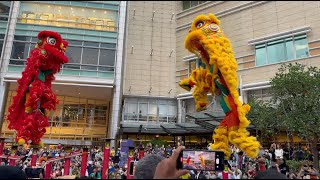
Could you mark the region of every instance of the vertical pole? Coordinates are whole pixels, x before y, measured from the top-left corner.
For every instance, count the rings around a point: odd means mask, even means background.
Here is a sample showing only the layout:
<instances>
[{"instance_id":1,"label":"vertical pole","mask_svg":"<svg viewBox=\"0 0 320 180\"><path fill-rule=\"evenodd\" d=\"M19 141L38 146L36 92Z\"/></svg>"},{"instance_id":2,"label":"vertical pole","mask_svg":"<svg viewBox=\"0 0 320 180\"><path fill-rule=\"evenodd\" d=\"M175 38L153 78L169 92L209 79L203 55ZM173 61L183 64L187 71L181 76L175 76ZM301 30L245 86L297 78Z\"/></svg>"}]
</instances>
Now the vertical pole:
<instances>
[{"instance_id":1,"label":"vertical pole","mask_svg":"<svg viewBox=\"0 0 320 180\"><path fill-rule=\"evenodd\" d=\"M130 175L131 162L134 161L134 148L129 147L129 153L127 165L127 179L133 179L133 176Z\"/></svg>"},{"instance_id":2,"label":"vertical pole","mask_svg":"<svg viewBox=\"0 0 320 180\"><path fill-rule=\"evenodd\" d=\"M50 179L51 172L52 166L52 162L48 162L47 164L46 162L45 171L45 179Z\"/></svg>"},{"instance_id":3,"label":"vertical pole","mask_svg":"<svg viewBox=\"0 0 320 180\"><path fill-rule=\"evenodd\" d=\"M87 167L88 152L88 148L83 148L82 158L81 169L80 175L81 177L85 176Z\"/></svg>"},{"instance_id":4,"label":"vertical pole","mask_svg":"<svg viewBox=\"0 0 320 180\"><path fill-rule=\"evenodd\" d=\"M0 138L0 155L3 155L3 152L5 143L5 139L4 138ZM0 164L2 162L2 158L0 158Z\"/></svg>"},{"instance_id":5,"label":"vertical pole","mask_svg":"<svg viewBox=\"0 0 320 180\"><path fill-rule=\"evenodd\" d=\"M33 150L31 160L31 166L36 166L37 158L37 156L38 148L34 147Z\"/></svg>"},{"instance_id":6,"label":"vertical pole","mask_svg":"<svg viewBox=\"0 0 320 180\"><path fill-rule=\"evenodd\" d=\"M64 167L64 173L65 177L67 175L69 175L70 169L71 157L67 157L69 156L73 153L70 152L72 152L72 148L70 147L66 147L66 155Z\"/></svg>"},{"instance_id":7,"label":"vertical pole","mask_svg":"<svg viewBox=\"0 0 320 180\"><path fill-rule=\"evenodd\" d=\"M64 171L64 176L65 176L69 175L70 167L71 158L70 157L66 157L68 158L65 158Z\"/></svg>"},{"instance_id":8,"label":"vertical pole","mask_svg":"<svg viewBox=\"0 0 320 180\"><path fill-rule=\"evenodd\" d=\"M105 143L104 152L103 166L102 171L102 179L106 179L107 177L107 171L109 167L110 150L110 142L107 142Z\"/></svg>"}]
</instances>

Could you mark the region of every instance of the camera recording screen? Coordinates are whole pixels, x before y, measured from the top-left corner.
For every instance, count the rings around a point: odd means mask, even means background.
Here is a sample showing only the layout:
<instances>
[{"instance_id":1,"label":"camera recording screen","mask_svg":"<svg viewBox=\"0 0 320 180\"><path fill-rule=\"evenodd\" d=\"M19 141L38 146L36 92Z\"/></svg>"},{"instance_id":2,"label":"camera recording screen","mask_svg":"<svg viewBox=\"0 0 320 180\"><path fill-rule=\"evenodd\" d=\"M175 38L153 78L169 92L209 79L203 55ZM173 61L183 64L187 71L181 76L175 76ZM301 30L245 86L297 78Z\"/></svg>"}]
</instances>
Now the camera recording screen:
<instances>
[{"instance_id":1,"label":"camera recording screen","mask_svg":"<svg viewBox=\"0 0 320 180\"><path fill-rule=\"evenodd\" d=\"M211 151L183 151L183 169L187 169L204 170L208 171L213 170L215 170L215 159L216 161L215 154L217 152Z\"/></svg>"}]
</instances>

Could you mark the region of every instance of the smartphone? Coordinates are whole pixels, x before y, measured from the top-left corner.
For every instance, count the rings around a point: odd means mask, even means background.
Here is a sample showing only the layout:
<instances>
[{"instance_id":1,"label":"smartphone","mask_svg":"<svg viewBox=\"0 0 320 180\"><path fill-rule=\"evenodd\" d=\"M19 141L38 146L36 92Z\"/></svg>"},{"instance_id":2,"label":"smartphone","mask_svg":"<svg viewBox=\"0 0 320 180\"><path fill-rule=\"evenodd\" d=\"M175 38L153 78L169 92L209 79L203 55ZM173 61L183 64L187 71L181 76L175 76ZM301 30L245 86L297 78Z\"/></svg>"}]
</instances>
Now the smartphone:
<instances>
[{"instance_id":1,"label":"smartphone","mask_svg":"<svg viewBox=\"0 0 320 180\"><path fill-rule=\"evenodd\" d=\"M130 164L129 174L130 176L134 176L134 170L136 165L138 161L131 161Z\"/></svg>"},{"instance_id":2,"label":"smartphone","mask_svg":"<svg viewBox=\"0 0 320 180\"><path fill-rule=\"evenodd\" d=\"M177 169L199 170L206 171L223 171L224 169L224 153L221 151L200 150L194 150L186 149L182 151L181 151L177 160Z\"/></svg>"}]
</instances>

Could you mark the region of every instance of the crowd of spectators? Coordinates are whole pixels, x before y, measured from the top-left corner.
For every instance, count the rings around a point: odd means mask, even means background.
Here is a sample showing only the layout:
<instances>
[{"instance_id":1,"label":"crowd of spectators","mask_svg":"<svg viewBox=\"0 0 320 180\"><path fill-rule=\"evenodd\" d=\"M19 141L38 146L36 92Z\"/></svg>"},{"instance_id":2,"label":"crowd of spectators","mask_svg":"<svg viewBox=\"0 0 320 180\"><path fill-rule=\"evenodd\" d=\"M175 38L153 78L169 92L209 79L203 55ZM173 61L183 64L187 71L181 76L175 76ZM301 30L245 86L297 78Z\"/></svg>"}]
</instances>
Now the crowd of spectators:
<instances>
[{"instance_id":1,"label":"crowd of spectators","mask_svg":"<svg viewBox=\"0 0 320 180\"><path fill-rule=\"evenodd\" d=\"M318 171L312 166L313 156L308 148L303 148L299 145L291 147L273 143L269 148L261 148L259 155L256 159L252 159L246 156L243 152L236 148L231 146L232 152L230 159L228 161L228 173L229 179L253 179L259 172L273 169L283 174L290 179L315 178L319 177ZM31 161L32 149L28 149L20 146L15 154L23 158L17 161L15 165L25 172L29 178L44 178L45 168L46 161L53 158L64 157L66 153L63 147L60 144L53 148L44 147L38 151L37 167L31 167ZM134 160L138 162L143 157L150 155L157 155L164 159L170 157L175 149L174 145L163 146L165 145L153 145L150 143L144 146L140 145L135 147ZM85 176L90 178L101 179L102 175L103 151L101 147L94 147L89 149L87 167ZM127 163L120 163L122 154L120 149L111 148L109 166L107 172L107 177L110 179L126 179L127 173ZM203 171L191 170L190 173L182 178L187 179L222 179L222 173L215 171ZM53 162L50 177L54 179L60 178L65 175L64 170L64 161L63 159ZM71 159L70 172L68 174L80 179L81 161L81 156L76 156ZM293 159L299 161L304 161L303 166L296 172L292 170L286 162ZM80 152L83 150L74 146L72 149L72 153ZM8 160L3 158L1 162L2 166L8 165ZM3 154L10 155L10 149L5 149Z\"/></svg>"}]
</instances>

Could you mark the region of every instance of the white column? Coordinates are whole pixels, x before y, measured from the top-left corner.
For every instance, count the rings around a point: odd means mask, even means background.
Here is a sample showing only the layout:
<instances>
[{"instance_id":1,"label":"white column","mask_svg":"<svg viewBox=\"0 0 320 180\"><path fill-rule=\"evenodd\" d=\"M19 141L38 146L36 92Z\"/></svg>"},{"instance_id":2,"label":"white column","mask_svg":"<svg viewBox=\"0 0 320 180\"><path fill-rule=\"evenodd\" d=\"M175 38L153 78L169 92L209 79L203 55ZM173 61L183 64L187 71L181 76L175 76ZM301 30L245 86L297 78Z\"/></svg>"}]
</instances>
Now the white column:
<instances>
[{"instance_id":1,"label":"white column","mask_svg":"<svg viewBox=\"0 0 320 180\"><path fill-rule=\"evenodd\" d=\"M19 11L20 1L12 1L11 8L9 15L8 24L6 34L6 38L4 44L2 56L3 54L3 56L0 61L0 66L1 64L0 71L0 121L1 125L0 127L2 127L3 121L4 120L5 108L9 83L5 83L4 81L4 77L8 68L9 61L11 53L13 42L18 13ZM0 131L1 133L1 128Z\"/></svg>"},{"instance_id":2,"label":"white column","mask_svg":"<svg viewBox=\"0 0 320 180\"><path fill-rule=\"evenodd\" d=\"M112 110L112 115L111 120L109 124L109 138L111 138L115 139L118 131L120 119L121 106L122 94L122 74L123 66L124 36L125 32L126 14L126 10L127 2L125 1L120 1L119 8L119 22L118 29L117 50L116 62L115 77L113 93ZM110 143L111 147L115 147L115 141L111 141Z\"/></svg>"}]
</instances>

